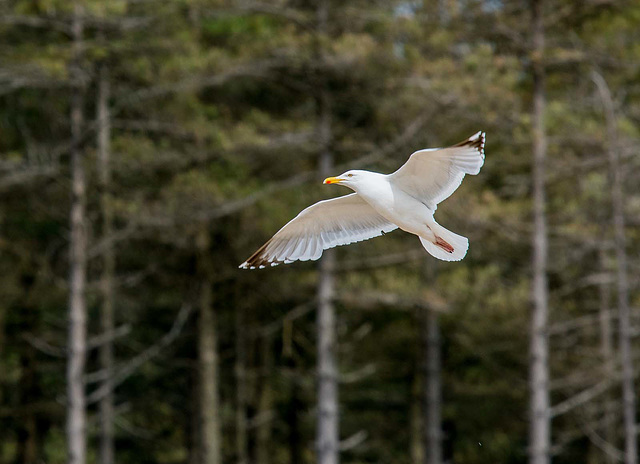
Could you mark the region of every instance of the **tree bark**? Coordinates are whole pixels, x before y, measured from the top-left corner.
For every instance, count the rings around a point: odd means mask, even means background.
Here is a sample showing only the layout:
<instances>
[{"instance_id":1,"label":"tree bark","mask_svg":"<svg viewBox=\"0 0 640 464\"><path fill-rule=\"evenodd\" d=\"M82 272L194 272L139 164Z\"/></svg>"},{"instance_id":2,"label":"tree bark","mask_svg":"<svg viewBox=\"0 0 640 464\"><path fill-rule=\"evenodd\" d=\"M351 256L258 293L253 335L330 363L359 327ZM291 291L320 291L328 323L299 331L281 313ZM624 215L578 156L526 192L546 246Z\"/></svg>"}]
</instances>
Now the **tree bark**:
<instances>
[{"instance_id":1,"label":"tree bark","mask_svg":"<svg viewBox=\"0 0 640 464\"><path fill-rule=\"evenodd\" d=\"M424 420L425 448L425 464L442 464L443 460L442 447L441 408L442 404L441 391L441 363L439 318L437 313L432 310L428 310L423 313L422 332L424 355L423 359L425 384L424 393L425 416Z\"/></svg>"},{"instance_id":2,"label":"tree bark","mask_svg":"<svg viewBox=\"0 0 640 464\"><path fill-rule=\"evenodd\" d=\"M98 165L100 188L100 204L102 216L102 236L107 240L113 233L113 213L111 205L111 162L110 141L111 133L109 103L110 86L107 65L102 63L99 70L99 76L97 102L97 124ZM106 374L103 385L107 391L99 403L99 412L100 418L99 425L100 445L99 460L100 464L114 464L114 397L112 383L112 374L114 365L113 340L108 338L100 347L99 352L100 367ZM115 250L112 242L106 240L106 244L101 254L102 262L101 288L102 298L102 304L100 314L100 331L104 334L114 333L114 287L113 283L115 268Z\"/></svg>"},{"instance_id":3,"label":"tree bark","mask_svg":"<svg viewBox=\"0 0 640 464\"><path fill-rule=\"evenodd\" d=\"M604 78L594 71L593 78L599 92L605 115L607 131L607 153L610 177L614 235L614 243L616 258L616 275L618 312L619 344L620 359L622 371L623 414L625 443L624 460L625 464L638 464L638 454L636 424L636 402L634 386L629 300L629 286L628 282L623 185L623 175L619 159L615 109L609 88Z\"/></svg>"},{"instance_id":4,"label":"tree bark","mask_svg":"<svg viewBox=\"0 0 640 464\"><path fill-rule=\"evenodd\" d=\"M258 417L268 417L258 425L256 435L256 442L255 455L257 464L269 464L269 455L270 449L272 421L268 416L271 414L273 400L273 396L270 376L273 366L273 362L271 342L271 336L265 335L262 339L261 359L262 367L260 389L257 412Z\"/></svg>"},{"instance_id":5,"label":"tree bark","mask_svg":"<svg viewBox=\"0 0 640 464\"><path fill-rule=\"evenodd\" d=\"M422 308L421 313L420 328L422 352L423 400L424 445L425 453L424 459L425 464L443 464L442 436L442 424L441 347L439 321L439 315L435 310ZM423 269L423 280L425 284L433 286L435 283L437 262L427 262Z\"/></svg>"},{"instance_id":6,"label":"tree bark","mask_svg":"<svg viewBox=\"0 0 640 464\"><path fill-rule=\"evenodd\" d=\"M85 370L86 357L87 319L85 293L86 287L87 257L86 188L86 184L81 145L81 134L83 119L83 90L75 88L71 99L71 182L72 192L70 218L70 285L69 308L67 381L67 420L66 435L69 464L86 464L86 401L83 375ZM83 30L82 9L79 4L75 4L72 29L73 35L74 62L72 72L77 74L80 63Z\"/></svg>"},{"instance_id":7,"label":"tree bark","mask_svg":"<svg viewBox=\"0 0 640 464\"><path fill-rule=\"evenodd\" d=\"M611 322L610 297L610 287L608 283L603 281L599 285L599 311L600 333L601 353L603 365L603 376L606 378L613 378L615 374L615 367L613 345L613 334ZM603 400L602 434L606 441L612 445L616 443L614 422L615 424L615 402L610 393L606 393ZM600 268L602 272L607 272L608 268L607 261L607 252L604 247L606 234L602 233L601 244L599 250L599 254ZM616 462L615 458L608 453L604 453L604 462L607 464L613 464Z\"/></svg>"},{"instance_id":8,"label":"tree bark","mask_svg":"<svg viewBox=\"0 0 640 464\"><path fill-rule=\"evenodd\" d=\"M235 313L236 339L236 356L235 365L236 387L236 460L238 464L248 464L247 445L247 428L246 419L247 415L246 382L246 362L244 328L244 315L241 307L237 307Z\"/></svg>"},{"instance_id":9,"label":"tree bark","mask_svg":"<svg viewBox=\"0 0 640 464\"><path fill-rule=\"evenodd\" d=\"M533 80L533 209L534 222L533 243L533 278L532 295L533 305L530 344L530 417L529 458L531 464L550 464L551 421L549 391L548 342L548 295L547 262L548 248L547 239L545 179L545 163L547 148L546 134L544 126L545 92L543 5L543 0L532 0L533 49L532 54Z\"/></svg>"},{"instance_id":10,"label":"tree bark","mask_svg":"<svg viewBox=\"0 0 640 464\"><path fill-rule=\"evenodd\" d=\"M334 303L335 293L334 275L335 259L335 249L325 250L319 266L317 332L318 380L316 451L318 464L339 464L339 419L336 349L336 320ZM330 176L333 165L333 155L331 149L332 132L331 123L331 100L325 79L319 79L320 91L317 99L318 107L318 135L321 148L319 163L321 176ZM328 22L328 0L319 0L317 11L318 36L321 40L327 34ZM323 60L324 54L319 40L318 54L319 60Z\"/></svg>"},{"instance_id":11,"label":"tree bark","mask_svg":"<svg viewBox=\"0 0 640 464\"><path fill-rule=\"evenodd\" d=\"M335 255L332 250L327 250L331 253L325 252L320 264L320 271L318 289L317 340L318 352L318 389L317 436L316 443L318 464L335 464L339 463L338 418L338 399L336 359L335 355L336 347L335 333L336 329L335 310L333 302L334 296L334 279L333 272L335 260Z\"/></svg>"},{"instance_id":12,"label":"tree bark","mask_svg":"<svg viewBox=\"0 0 640 464\"><path fill-rule=\"evenodd\" d=\"M198 262L201 285L200 290L198 336L200 387L200 418L201 436L200 456L202 464L221 464L221 456L219 393L218 359L217 348L217 323L213 306L212 297L213 270L209 255L210 239L208 229L205 224L198 232L196 243L198 251Z\"/></svg>"},{"instance_id":13,"label":"tree bark","mask_svg":"<svg viewBox=\"0 0 640 464\"><path fill-rule=\"evenodd\" d=\"M335 337L336 327L334 300L335 293L334 280L335 253L333 249L325 251L319 266L318 299L317 329L318 363L318 398L317 433L316 443L318 464L337 464L339 460L339 439L337 370L335 353L336 349L336 341ZM320 167L321 177L330 175L333 161L330 149L331 129L330 105L328 92L324 90L320 94L319 104L320 108L319 135L322 147L322 152L320 156Z\"/></svg>"},{"instance_id":14,"label":"tree bark","mask_svg":"<svg viewBox=\"0 0 640 464\"><path fill-rule=\"evenodd\" d=\"M410 415L411 445L410 443L411 464L424 464L425 460L424 440L425 436L423 432L423 421L424 411L422 398L424 394L423 391L423 377L422 372L423 368L422 355L421 357L412 384ZM419 310L416 315L421 327L422 310Z\"/></svg>"}]
</instances>

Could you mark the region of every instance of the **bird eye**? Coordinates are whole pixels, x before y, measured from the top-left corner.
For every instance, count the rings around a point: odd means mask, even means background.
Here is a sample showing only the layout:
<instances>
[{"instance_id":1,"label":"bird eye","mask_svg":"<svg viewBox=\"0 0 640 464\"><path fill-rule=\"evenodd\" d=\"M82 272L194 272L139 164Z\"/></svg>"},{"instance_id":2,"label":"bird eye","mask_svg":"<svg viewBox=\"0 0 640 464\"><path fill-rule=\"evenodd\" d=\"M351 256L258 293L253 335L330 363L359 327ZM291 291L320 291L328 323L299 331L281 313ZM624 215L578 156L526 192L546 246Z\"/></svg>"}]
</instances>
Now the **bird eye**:
<instances>
[{"instance_id":1,"label":"bird eye","mask_svg":"<svg viewBox=\"0 0 640 464\"><path fill-rule=\"evenodd\" d=\"M353 174L348 174L347 177L353 177Z\"/></svg>"}]
</instances>

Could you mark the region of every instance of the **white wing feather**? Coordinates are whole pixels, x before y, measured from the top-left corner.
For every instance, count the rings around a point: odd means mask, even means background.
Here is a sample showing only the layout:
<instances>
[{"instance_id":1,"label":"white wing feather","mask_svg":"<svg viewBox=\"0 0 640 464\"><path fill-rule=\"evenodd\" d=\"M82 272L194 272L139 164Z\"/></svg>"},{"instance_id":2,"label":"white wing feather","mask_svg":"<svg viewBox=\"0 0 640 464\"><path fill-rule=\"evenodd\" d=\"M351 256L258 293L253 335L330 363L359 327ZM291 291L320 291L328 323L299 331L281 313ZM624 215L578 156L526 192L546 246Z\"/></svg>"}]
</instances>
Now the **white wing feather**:
<instances>
[{"instance_id":1,"label":"white wing feather","mask_svg":"<svg viewBox=\"0 0 640 464\"><path fill-rule=\"evenodd\" d=\"M421 150L413 153L407 162L395 172L389 176L392 182L407 193L427 204L431 209L435 210L438 203L446 199L460 186L465 174L477 175L484 163L485 132L478 132L466 140L456 145L446 148Z\"/></svg>"},{"instance_id":2,"label":"white wing feather","mask_svg":"<svg viewBox=\"0 0 640 464\"><path fill-rule=\"evenodd\" d=\"M261 268L301 260L318 260L325 249L369 239L394 230L398 227L380 215L357 194L352 194L319 202L305 209L281 229L266 243L239 267L246 269Z\"/></svg>"}]
</instances>

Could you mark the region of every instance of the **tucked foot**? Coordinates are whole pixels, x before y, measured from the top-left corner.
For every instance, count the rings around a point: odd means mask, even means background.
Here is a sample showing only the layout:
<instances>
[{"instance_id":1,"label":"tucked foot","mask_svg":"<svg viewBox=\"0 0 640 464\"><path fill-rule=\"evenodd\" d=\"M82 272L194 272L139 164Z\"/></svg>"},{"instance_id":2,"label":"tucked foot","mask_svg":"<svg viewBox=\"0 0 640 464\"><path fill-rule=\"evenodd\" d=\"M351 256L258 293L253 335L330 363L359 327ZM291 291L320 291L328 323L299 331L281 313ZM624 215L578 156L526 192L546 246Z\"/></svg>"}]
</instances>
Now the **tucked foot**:
<instances>
[{"instance_id":1,"label":"tucked foot","mask_svg":"<svg viewBox=\"0 0 640 464\"><path fill-rule=\"evenodd\" d=\"M453 253L454 251L454 247L446 241L437 235L435 244L442 249L448 253Z\"/></svg>"}]
</instances>

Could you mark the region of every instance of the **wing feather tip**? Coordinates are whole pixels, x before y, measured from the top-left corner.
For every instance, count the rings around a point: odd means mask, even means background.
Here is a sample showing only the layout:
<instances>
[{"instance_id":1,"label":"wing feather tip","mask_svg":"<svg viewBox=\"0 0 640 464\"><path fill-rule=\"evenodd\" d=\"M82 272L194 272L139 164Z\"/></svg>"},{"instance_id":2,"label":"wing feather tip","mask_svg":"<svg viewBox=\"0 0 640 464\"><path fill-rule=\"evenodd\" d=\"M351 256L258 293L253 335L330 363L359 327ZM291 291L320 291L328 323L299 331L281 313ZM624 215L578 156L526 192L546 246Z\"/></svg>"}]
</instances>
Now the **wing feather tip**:
<instances>
[{"instance_id":1,"label":"wing feather tip","mask_svg":"<svg viewBox=\"0 0 640 464\"><path fill-rule=\"evenodd\" d=\"M455 145L455 147L469 147L474 149L480 156L477 161L477 165L470 167L465 170L465 174L477 175L480 171L484 164L485 156L485 150L486 132L482 131L479 131L473 135L459 144Z\"/></svg>"},{"instance_id":2,"label":"wing feather tip","mask_svg":"<svg viewBox=\"0 0 640 464\"><path fill-rule=\"evenodd\" d=\"M475 148L479 151L484 159L484 151L486 139L486 132L482 131L478 131L478 132L462 142L454 146L460 147L469 146Z\"/></svg>"},{"instance_id":3,"label":"wing feather tip","mask_svg":"<svg viewBox=\"0 0 640 464\"><path fill-rule=\"evenodd\" d=\"M246 262L240 265L238 269L247 269L251 270L258 269L264 269L268 267L274 267L282 263L278 261L270 261L262 260L260 261L255 261L251 263Z\"/></svg>"}]
</instances>

